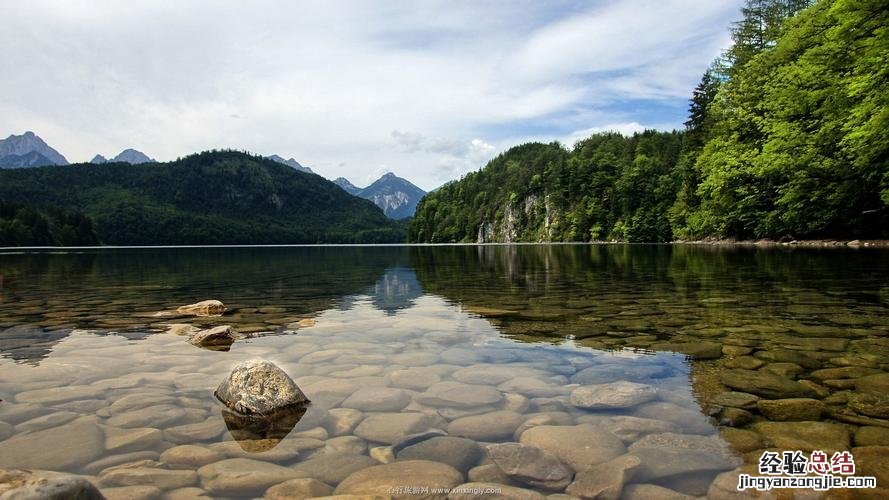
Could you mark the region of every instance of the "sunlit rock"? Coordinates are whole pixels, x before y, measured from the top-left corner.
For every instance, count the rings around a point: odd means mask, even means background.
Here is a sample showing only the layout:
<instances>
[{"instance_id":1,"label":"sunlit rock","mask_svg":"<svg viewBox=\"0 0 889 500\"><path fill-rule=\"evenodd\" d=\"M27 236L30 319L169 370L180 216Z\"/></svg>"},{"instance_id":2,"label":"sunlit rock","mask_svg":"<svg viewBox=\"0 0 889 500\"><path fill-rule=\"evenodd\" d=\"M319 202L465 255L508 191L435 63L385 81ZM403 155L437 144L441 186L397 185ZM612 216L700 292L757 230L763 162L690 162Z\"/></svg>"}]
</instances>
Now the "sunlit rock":
<instances>
[{"instance_id":1,"label":"sunlit rock","mask_svg":"<svg viewBox=\"0 0 889 500\"><path fill-rule=\"evenodd\" d=\"M290 432L306 412L306 405L310 401L287 374L273 363L263 360L251 360L239 364L219 386L215 392L216 397L228 407L221 412L228 429L245 451L257 452L267 450L273 447Z\"/></svg>"},{"instance_id":2,"label":"sunlit rock","mask_svg":"<svg viewBox=\"0 0 889 500\"><path fill-rule=\"evenodd\" d=\"M222 325L195 333L188 341L195 346L218 350L228 350L235 339L235 335L230 325Z\"/></svg>"},{"instance_id":3,"label":"sunlit rock","mask_svg":"<svg viewBox=\"0 0 889 500\"><path fill-rule=\"evenodd\" d=\"M199 316L209 316L220 315L224 313L226 309L223 303L217 300L206 300L196 303L178 307L177 312L181 314L185 314Z\"/></svg>"}]
</instances>

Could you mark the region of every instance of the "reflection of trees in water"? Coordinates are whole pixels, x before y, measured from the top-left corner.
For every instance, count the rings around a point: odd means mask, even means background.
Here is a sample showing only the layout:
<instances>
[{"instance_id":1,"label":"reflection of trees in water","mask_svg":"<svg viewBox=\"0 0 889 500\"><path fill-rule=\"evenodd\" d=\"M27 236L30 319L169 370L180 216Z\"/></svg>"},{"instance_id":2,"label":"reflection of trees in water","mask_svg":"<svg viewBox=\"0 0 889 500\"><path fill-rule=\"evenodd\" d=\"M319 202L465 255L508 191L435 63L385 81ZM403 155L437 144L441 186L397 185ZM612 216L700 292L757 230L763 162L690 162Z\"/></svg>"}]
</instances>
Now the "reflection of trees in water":
<instances>
[{"instance_id":1,"label":"reflection of trees in water","mask_svg":"<svg viewBox=\"0 0 889 500\"><path fill-rule=\"evenodd\" d=\"M770 315L789 316L783 307L800 302L834 302L838 299L886 303L889 266L879 251L829 249L730 247L676 245L537 245L533 246L461 246L411 249L411 261L425 290L455 302L493 321L501 332L526 340L561 338L567 335L605 338L611 344L622 336L649 334L663 338L680 333L683 326L743 324L753 317ZM804 318L804 311L796 319Z\"/></svg>"},{"instance_id":2,"label":"reflection of trees in water","mask_svg":"<svg viewBox=\"0 0 889 500\"><path fill-rule=\"evenodd\" d=\"M104 249L65 253L54 252L3 255L0 264L3 287L0 293L0 354L18 360L39 360L48 355L54 344L66 337L74 327L119 331L129 338L143 337L148 331L145 321L136 318L135 314L162 310L208 298L217 299L234 308L229 313L238 313L237 309L282 306L290 316L306 316L334 307L342 300L380 286L388 270L399 270L390 285L384 285L380 294L384 307L394 310L410 302L418 289L416 279L406 266L408 255L405 247L255 247L249 248ZM102 322L117 321L113 328ZM263 315L254 313L260 323ZM127 320L132 320L132 328L127 327Z\"/></svg>"}]
</instances>

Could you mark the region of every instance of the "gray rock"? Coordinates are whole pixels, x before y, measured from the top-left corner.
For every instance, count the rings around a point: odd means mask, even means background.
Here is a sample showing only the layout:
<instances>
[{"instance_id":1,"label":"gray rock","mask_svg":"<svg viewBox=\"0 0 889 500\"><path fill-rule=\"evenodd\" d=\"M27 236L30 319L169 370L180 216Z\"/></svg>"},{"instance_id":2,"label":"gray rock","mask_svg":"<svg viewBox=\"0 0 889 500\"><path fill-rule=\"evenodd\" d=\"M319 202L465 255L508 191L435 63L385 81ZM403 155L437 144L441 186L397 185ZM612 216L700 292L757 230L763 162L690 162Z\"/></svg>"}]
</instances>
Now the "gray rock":
<instances>
[{"instance_id":1,"label":"gray rock","mask_svg":"<svg viewBox=\"0 0 889 500\"><path fill-rule=\"evenodd\" d=\"M492 444L487 447L487 453L493 463L511 480L546 490L559 491L563 489L571 482L573 471L564 465L555 454L530 445L515 443Z\"/></svg>"},{"instance_id":2,"label":"gray rock","mask_svg":"<svg viewBox=\"0 0 889 500\"><path fill-rule=\"evenodd\" d=\"M218 452L202 446L194 445L180 445L165 450L160 456L160 461L165 464L172 466L180 466L190 468L197 468L223 459L223 455Z\"/></svg>"},{"instance_id":3,"label":"gray rock","mask_svg":"<svg viewBox=\"0 0 889 500\"><path fill-rule=\"evenodd\" d=\"M227 406L237 412L248 415L253 414L267 415L277 411L308 403L308 399L287 374L274 364L268 361L256 359L240 363L234 368L230 374L218 387L215 392L216 397Z\"/></svg>"},{"instance_id":4,"label":"gray rock","mask_svg":"<svg viewBox=\"0 0 889 500\"><path fill-rule=\"evenodd\" d=\"M209 464L198 469L197 473L200 477L202 486L210 493L217 496L250 495L262 494L265 490L274 485L292 479L306 477L305 473L263 461L241 458L235 458Z\"/></svg>"},{"instance_id":5,"label":"gray rock","mask_svg":"<svg viewBox=\"0 0 889 500\"><path fill-rule=\"evenodd\" d=\"M570 396L571 404L577 407L595 410L604 409L608 410L632 407L652 400L657 397L656 389L648 385L625 381L618 381L611 383L583 386L573 390Z\"/></svg>"},{"instance_id":6,"label":"gray rock","mask_svg":"<svg viewBox=\"0 0 889 500\"><path fill-rule=\"evenodd\" d=\"M401 461L366 468L353 473L339 484L333 493L337 495L369 495L407 497L412 496L406 492L400 495L393 494L393 488L408 486L419 486L428 487L430 491L435 488L453 488L463 482L463 475L458 471L443 463L421 460Z\"/></svg>"},{"instance_id":7,"label":"gray rock","mask_svg":"<svg viewBox=\"0 0 889 500\"><path fill-rule=\"evenodd\" d=\"M105 427L105 447L107 451L118 453L147 449L152 448L160 442L163 436L160 430L152 428L123 428Z\"/></svg>"},{"instance_id":8,"label":"gray rock","mask_svg":"<svg viewBox=\"0 0 889 500\"><path fill-rule=\"evenodd\" d=\"M383 413L368 415L355 429L355 435L370 441L387 444L394 444L409 435L425 431L436 427L441 423L441 419L422 413Z\"/></svg>"},{"instance_id":9,"label":"gray rock","mask_svg":"<svg viewBox=\"0 0 889 500\"><path fill-rule=\"evenodd\" d=\"M104 500L103 496L95 486L84 478L46 471L14 470L0 470L0 497L4 500Z\"/></svg>"},{"instance_id":10,"label":"gray rock","mask_svg":"<svg viewBox=\"0 0 889 500\"><path fill-rule=\"evenodd\" d=\"M212 328L199 331L192 336L188 341L195 346L213 348L219 348L231 346L235 339L235 335L230 325L222 325Z\"/></svg>"},{"instance_id":11,"label":"gray rock","mask_svg":"<svg viewBox=\"0 0 889 500\"><path fill-rule=\"evenodd\" d=\"M398 411L404 408L411 400L410 395L405 391L401 389L385 387L367 387L360 388L348 397L340 406L365 411L385 412L388 411Z\"/></svg>"},{"instance_id":12,"label":"gray rock","mask_svg":"<svg viewBox=\"0 0 889 500\"><path fill-rule=\"evenodd\" d=\"M646 435L658 433L670 432L674 432L678 430L678 426L674 423L648 418L636 417L619 415L621 416L606 417L601 419L596 425L607 430L626 442L634 442Z\"/></svg>"},{"instance_id":13,"label":"gray rock","mask_svg":"<svg viewBox=\"0 0 889 500\"><path fill-rule=\"evenodd\" d=\"M310 478L299 478L290 480L273 486L266 491L263 498L266 500L302 500L308 498L326 497L331 495L333 491L332 487L320 481Z\"/></svg>"},{"instance_id":14,"label":"gray rock","mask_svg":"<svg viewBox=\"0 0 889 500\"><path fill-rule=\"evenodd\" d=\"M311 458L305 462L300 462L293 466L293 470L302 473L307 477L312 477L330 485L336 485L354 472L372 466L378 465L377 461L366 455L359 455L344 453L338 454L326 454Z\"/></svg>"},{"instance_id":15,"label":"gray rock","mask_svg":"<svg viewBox=\"0 0 889 500\"><path fill-rule=\"evenodd\" d=\"M669 368L659 365L635 363L604 363L583 369L570 377L570 382L584 385L593 384L599 384L613 382L621 380L644 382L654 378L660 378L669 374Z\"/></svg>"},{"instance_id":16,"label":"gray rock","mask_svg":"<svg viewBox=\"0 0 889 500\"><path fill-rule=\"evenodd\" d=\"M15 432L20 433L31 432L59 426L71 421L82 415L77 413L68 411L58 411L28 420L15 426Z\"/></svg>"},{"instance_id":17,"label":"gray rock","mask_svg":"<svg viewBox=\"0 0 889 500\"><path fill-rule=\"evenodd\" d=\"M502 392L523 394L529 397L550 397L565 393L567 391L559 384L551 383L536 377L525 376L515 378L502 383L496 388Z\"/></svg>"},{"instance_id":18,"label":"gray rock","mask_svg":"<svg viewBox=\"0 0 889 500\"><path fill-rule=\"evenodd\" d=\"M161 489L154 486L146 485L136 485L132 486L123 486L119 487L103 488L101 492L107 500L155 500L161 497L163 493Z\"/></svg>"},{"instance_id":19,"label":"gray rock","mask_svg":"<svg viewBox=\"0 0 889 500\"><path fill-rule=\"evenodd\" d=\"M136 409L115 415L108 419L106 423L110 426L125 428L130 428L156 426L167 426L176 422L186 416L186 411L179 406L171 404L162 404L160 405Z\"/></svg>"},{"instance_id":20,"label":"gray rock","mask_svg":"<svg viewBox=\"0 0 889 500\"><path fill-rule=\"evenodd\" d=\"M416 400L424 405L466 408L495 404L502 402L503 396L499 391L490 386L474 385L450 381L444 381L432 385L424 392L417 395Z\"/></svg>"},{"instance_id":21,"label":"gray rock","mask_svg":"<svg viewBox=\"0 0 889 500\"><path fill-rule=\"evenodd\" d=\"M17 435L0 443L0 468L18 468L57 470L69 470L91 462L104 454L104 435L93 417L85 417L69 423L62 427L56 427L27 434Z\"/></svg>"},{"instance_id":22,"label":"gray rock","mask_svg":"<svg viewBox=\"0 0 889 500\"><path fill-rule=\"evenodd\" d=\"M324 424L331 436L337 437L350 435L358 424L364 419L365 415L361 411L348 408L336 408L329 410L329 420Z\"/></svg>"},{"instance_id":23,"label":"gray rock","mask_svg":"<svg viewBox=\"0 0 889 500\"><path fill-rule=\"evenodd\" d=\"M465 437L479 441L495 442L512 439L516 430L524 421L524 417L516 412L505 410L464 417L453 420L448 426L448 433L455 436Z\"/></svg>"},{"instance_id":24,"label":"gray rock","mask_svg":"<svg viewBox=\"0 0 889 500\"><path fill-rule=\"evenodd\" d=\"M478 464L484 453L475 441L463 438L446 436L439 436L406 447L398 452L396 456L398 460L426 460L437 461L448 464L463 473Z\"/></svg>"},{"instance_id":25,"label":"gray rock","mask_svg":"<svg viewBox=\"0 0 889 500\"><path fill-rule=\"evenodd\" d=\"M694 434L711 434L715 432L714 426L710 423L709 419L698 410L687 408L673 403L658 401L653 401L636 407L633 411L633 416L656 419L673 423L682 431Z\"/></svg>"},{"instance_id":26,"label":"gray rock","mask_svg":"<svg viewBox=\"0 0 889 500\"><path fill-rule=\"evenodd\" d=\"M106 456L84 466L82 470L85 474L95 475L106 469L123 464L146 460L153 461L159 459L159 454L155 451L139 451L116 455Z\"/></svg>"},{"instance_id":27,"label":"gray rock","mask_svg":"<svg viewBox=\"0 0 889 500\"><path fill-rule=\"evenodd\" d=\"M590 425L579 425L575 426L539 426L526 430L520 437L520 443L535 446L552 453L563 462L577 471L585 470L593 466L615 458L625 453L626 448L621 440L613 434L603 429Z\"/></svg>"},{"instance_id":28,"label":"gray rock","mask_svg":"<svg viewBox=\"0 0 889 500\"><path fill-rule=\"evenodd\" d=\"M418 390L423 390L440 381L440 376L430 369L424 368L410 368L406 369L393 371L388 374L387 378L393 386L409 389Z\"/></svg>"},{"instance_id":29,"label":"gray rock","mask_svg":"<svg viewBox=\"0 0 889 500\"><path fill-rule=\"evenodd\" d=\"M172 470L147 466L137 466L131 467L124 465L104 470L99 476L103 486L136 486L149 484L165 490L170 489L192 486L197 483L198 475L192 470Z\"/></svg>"},{"instance_id":30,"label":"gray rock","mask_svg":"<svg viewBox=\"0 0 889 500\"><path fill-rule=\"evenodd\" d=\"M585 499L610 500L616 500L620 499L625 484L631 480L635 471L641 465L641 460L632 454L623 456L595 466L590 469L578 472L574 480L566 489L566 493Z\"/></svg>"},{"instance_id":31,"label":"gray rock","mask_svg":"<svg viewBox=\"0 0 889 500\"><path fill-rule=\"evenodd\" d=\"M537 492L521 488L496 483L480 482L470 482L455 486L447 496L447 500L492 500L499 499L522 500L545 500L544 496Z\"/></svg>"}]
</instances>

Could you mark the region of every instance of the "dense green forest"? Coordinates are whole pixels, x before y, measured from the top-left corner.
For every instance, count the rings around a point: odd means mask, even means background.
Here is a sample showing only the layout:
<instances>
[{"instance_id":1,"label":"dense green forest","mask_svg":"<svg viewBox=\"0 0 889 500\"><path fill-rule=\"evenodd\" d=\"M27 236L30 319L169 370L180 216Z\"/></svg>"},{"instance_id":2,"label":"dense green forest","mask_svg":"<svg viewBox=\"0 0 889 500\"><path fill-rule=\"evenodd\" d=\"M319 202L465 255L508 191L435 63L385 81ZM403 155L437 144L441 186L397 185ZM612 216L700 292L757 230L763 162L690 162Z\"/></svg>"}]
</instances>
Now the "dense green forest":
<instances>
[{"instance_id":1,"label":"dense green forest","mask_svg":"<svg viewBox=\"0 0 889 500\"><path fill-rule=\"evenodd\" d=\"M74 211L68 211L52 208L44 210L37 210L28 206L14 203L10 203L0 200L0 247L27 246L88 246L98 244L98 238L94 230L92 221L81 213Z\"/></svg>"},{"instance_id":2,"label":"dense green forest","mask_svg":"<svg viewBox=\"0 0 889 500\"><path fill-rule=\"evenodd\" d=\"M404 225L389 220L372 202L351 196L334 184L317 175L300 172L274 161L236 151L216 151L192 155L169 163L134 165L119 163L96 165L88 164L8 170L0 170L0 199L5 201L3 212L1 220L6 245L68 244L66 224L49 223L49 236L45 236L39 214L50 214L47 220L59 220L56 211L79 213L85 228L92 226L101 244L122 245L319 243L368 243L399 242L404 240ZM36 236L26 238L27 228Z\"/></svg>"},{"instance_id":3,"label":"dense green forest","mask_svg":"<svg viewBox=\"0 0 889 500\"><path fill-rule=\"evenodd\" d=\"M627 137L611 133L594 135L569 149L557 143L521 145L504 152L482 169L427 195L420 203L408 234L412 242L516 241L663 241L706 238L889 238L889 13L884 0L747 0L740 21L732 27L733 45L708 68L692 95L686 129L680 132L647 131Z\"/></svg>"}]
</instances>

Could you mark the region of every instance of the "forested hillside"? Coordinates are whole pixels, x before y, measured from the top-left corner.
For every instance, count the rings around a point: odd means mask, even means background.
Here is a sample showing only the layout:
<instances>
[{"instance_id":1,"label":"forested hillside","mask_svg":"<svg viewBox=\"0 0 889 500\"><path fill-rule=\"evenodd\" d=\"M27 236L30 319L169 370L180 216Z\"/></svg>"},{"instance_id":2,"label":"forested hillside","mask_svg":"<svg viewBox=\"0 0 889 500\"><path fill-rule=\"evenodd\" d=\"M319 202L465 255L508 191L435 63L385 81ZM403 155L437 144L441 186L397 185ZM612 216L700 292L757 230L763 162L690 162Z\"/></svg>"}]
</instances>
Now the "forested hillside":
<instances>
[{"instance_id":1,"label":"forested hillside","mask_svg":"<svg viewBox=\"0 0 889 500\"><path fill-rule=\"evenodd\" d=\"M600 133L567 149L559 144L525 144L506 151L482 169L427 195L418 207L410 232L411 241L440 242L481 241L662 241L703 238L877 238L889 236L889 9L879 0L748 0L741 20L732 29L733 46L707 70L692 96L686 128L683 132L646 132L629 137Z\"/></svg>"},{"instance_id":2,"label":"forested hillside","mask_svg":"<svg viewBox=\"0 0 889 500\"><path fill-rule=\"evenodd\" d=\"M271 160L239 152L222 151L201 153L168 163L135 165L120 163L70 165L0 171L0 200L31 213L77 212L86 216L101 243L119 245L324 243L356 243L398 242L404 240L404 228L386 217L373 203L349 195L332 183L314 174L303 173ZM41 242L12 240L11 245L46 244ZM8 220L34 220L13 215Z\"/></svg>"}]
</instances>

